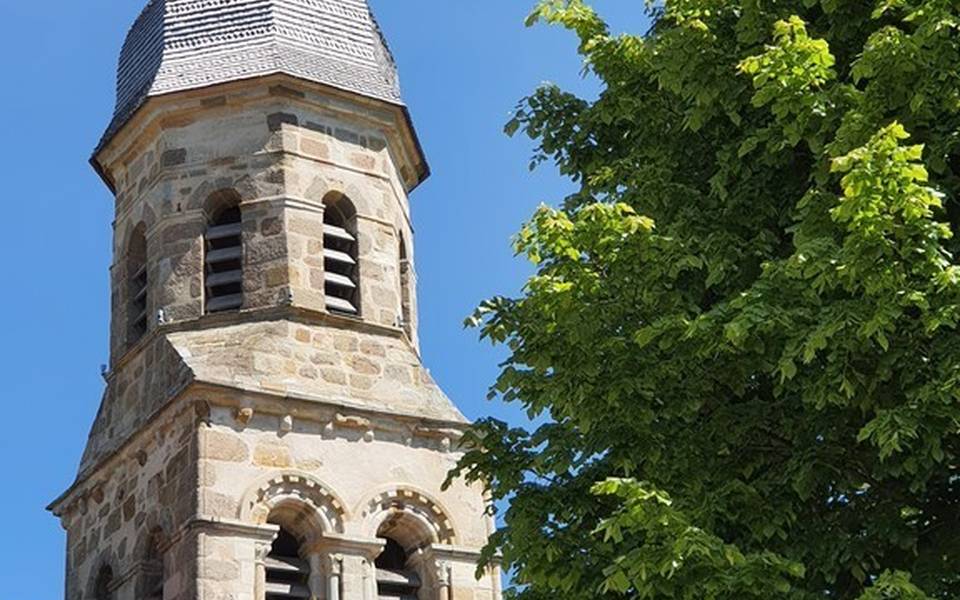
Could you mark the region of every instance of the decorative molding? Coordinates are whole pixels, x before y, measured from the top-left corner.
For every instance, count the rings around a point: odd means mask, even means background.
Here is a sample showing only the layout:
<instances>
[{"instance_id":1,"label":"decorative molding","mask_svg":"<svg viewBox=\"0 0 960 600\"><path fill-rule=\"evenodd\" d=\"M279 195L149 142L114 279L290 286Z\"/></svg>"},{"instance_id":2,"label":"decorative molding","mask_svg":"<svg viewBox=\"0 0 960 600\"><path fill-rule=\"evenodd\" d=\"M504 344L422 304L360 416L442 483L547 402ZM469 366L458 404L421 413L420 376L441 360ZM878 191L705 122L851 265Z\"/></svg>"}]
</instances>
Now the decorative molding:
<instances>
[{"instance_id":1,"label":"decorative molding","mask_svg":"<svg viewBox=\"0 0 960 600\"><path fill-rule=\"evenodd\" d=\"M308 474L296 472L288 472L272 476L247 492L240 504L239 518L242 523L264 524L274 509L286 503L293 502L306 507L309 511L308 517L312 516L317 518L321 529L317 534L343 533L347 513L343 503L328 487Z\"/></svg>"},{"instance_id":2,"label":"decorative molding","mask_svg":"<svg viewBox=\"0 0 960 600\"><path fill-rule=\"evenodd\" d=\"M451 545L456 543L457 538L451 518L439 502L424 492L403 486L396 486L379 493L365 503L362 513L364 524L364 534L373 537L377 536L383 526L389 525L392 519L399 525L405 517L412 521L406 524L415 531L423 539L417 540L420 546L439 544Z\"/></svg>"}]
</instances>

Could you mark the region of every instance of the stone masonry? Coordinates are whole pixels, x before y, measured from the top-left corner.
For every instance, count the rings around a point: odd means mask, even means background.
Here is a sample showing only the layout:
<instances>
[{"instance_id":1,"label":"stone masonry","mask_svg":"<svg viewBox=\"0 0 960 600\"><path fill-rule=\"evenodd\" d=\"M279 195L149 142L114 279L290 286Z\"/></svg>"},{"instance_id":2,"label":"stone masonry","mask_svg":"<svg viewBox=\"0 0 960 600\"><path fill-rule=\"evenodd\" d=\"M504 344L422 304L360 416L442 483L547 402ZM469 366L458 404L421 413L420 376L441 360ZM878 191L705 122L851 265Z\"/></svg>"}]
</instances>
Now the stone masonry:
<instances>
[{"instance_id":1,"label":"stone masonry","mask_svg":"<svg viewBox=\"0 0 960 600\"><path fill-rule=\"evenodd\" d=\"M388 538L403 547L421 600L501 600L498 569L475 576L480 553L493 529L482 490L458 481L444 489L447 474L456 462L465 419L433 381L421 362L417 333L416 280L408 193L426 177L427 167L405 108L401 104L282 69L141 98L136 110L117 118L94 157L94 164L116 195L110 357L107 387L74 483L51 507L67 531L66 600L264 600L275 597L264 575L281 529L294 535L307 570L310 599L374 600L379 597L377 564ZM236 202L242 216L242 308L210 314L205 308L205 237L213 211L225 202ZM355 210L359 315L343 315L327 309L324 212L334 202L348 202ZM128 328L136 308L129 281L137 275L128 254L135 231L146 238L145 280L148 327L143 336L132 340ZM352 0L349 15L364 14L365 3ZM165 10L201 3L167 0Z\"/></svg>"}]
</instances>

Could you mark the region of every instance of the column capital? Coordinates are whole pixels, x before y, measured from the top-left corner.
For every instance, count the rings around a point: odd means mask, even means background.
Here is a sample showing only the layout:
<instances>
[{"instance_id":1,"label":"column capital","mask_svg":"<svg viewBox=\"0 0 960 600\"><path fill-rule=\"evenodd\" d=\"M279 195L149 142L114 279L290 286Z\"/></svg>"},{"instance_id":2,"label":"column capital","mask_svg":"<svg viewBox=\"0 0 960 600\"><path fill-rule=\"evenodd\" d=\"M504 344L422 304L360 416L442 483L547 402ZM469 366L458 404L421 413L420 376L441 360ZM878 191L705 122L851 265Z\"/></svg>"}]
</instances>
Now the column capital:
<instances>
[{"instance_id":1,"label":"column capital","mask_svg":"<svg viewBox=\"0 0 960 600\"><path fill-rule=\"evenodd\" d=\"M353 556L358 556L368 560L374 560L382 553L385 546L385 541L378 539L357 538L335 535L325 535L317 540L308 543L303 550L308 554L319 554Z\"/></svg>"}]
</instances>

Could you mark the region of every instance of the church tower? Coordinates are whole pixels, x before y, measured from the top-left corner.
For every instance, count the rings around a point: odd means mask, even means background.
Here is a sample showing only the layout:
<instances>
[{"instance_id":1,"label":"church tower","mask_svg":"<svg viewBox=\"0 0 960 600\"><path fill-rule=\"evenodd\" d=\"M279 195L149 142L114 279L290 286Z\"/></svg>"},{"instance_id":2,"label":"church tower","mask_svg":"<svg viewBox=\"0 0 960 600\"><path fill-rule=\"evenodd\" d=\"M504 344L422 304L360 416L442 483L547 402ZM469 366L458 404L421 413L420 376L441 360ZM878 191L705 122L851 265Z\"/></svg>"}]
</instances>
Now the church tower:
<instances>
[{"instance_id":1,"label":"church tower","mask_svg":"<svg viewBox=\"0 0 960 600\"><path fill-rule=\"evenodd\" d=\"M119 59L116 113L91 161L115 196L110 367L103 374L108 384L74 483L50 508L67 530L66 600L379 600L500 600L499 572L475 575L480 552L493 528L482 489L457 481L444 490L447 473L454 466L465 419L434 383L420 360L413 237L408 194L428 176L428 167L400 93L394 61L365 0L150 0L130 31Z\"/></svg>"}]
</instances>

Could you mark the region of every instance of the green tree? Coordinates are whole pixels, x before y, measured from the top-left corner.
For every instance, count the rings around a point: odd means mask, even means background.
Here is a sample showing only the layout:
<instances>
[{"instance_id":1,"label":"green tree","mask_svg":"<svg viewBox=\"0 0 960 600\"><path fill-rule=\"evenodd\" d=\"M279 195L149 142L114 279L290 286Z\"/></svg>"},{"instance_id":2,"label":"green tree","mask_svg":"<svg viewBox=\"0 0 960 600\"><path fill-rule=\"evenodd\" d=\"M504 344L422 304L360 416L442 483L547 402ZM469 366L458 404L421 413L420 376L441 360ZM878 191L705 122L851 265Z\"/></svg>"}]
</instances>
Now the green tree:
<instances>
[{"instance_id":1,"label":"green tree","mask_svg":"<svg viewBox=\"0 0 960 600\"><path fill-rule=\"evenodd\" d=\"M528 431L487 419L474 425L459 473L486 484L494 500L510 502L487 556L498 554L516 582L510 597L522 599L668 598L911 599L960 598L960 271L956 258L960 212L960 7L955 0L668 0L649 4L654 26L644 35L615 35L584 0L543 1L529 19L562 25L577 34L584 62L603 88L594 102L546 85L521 103L507 133L524 132L538 144L533 164L551 162L579 188L557 208L541 207L518 235L515 248L537 266L520 297L487 300L470 321L510 353L491 395L522 405L540 426Z\"/></svg>"}]
</instances>

